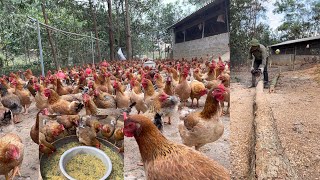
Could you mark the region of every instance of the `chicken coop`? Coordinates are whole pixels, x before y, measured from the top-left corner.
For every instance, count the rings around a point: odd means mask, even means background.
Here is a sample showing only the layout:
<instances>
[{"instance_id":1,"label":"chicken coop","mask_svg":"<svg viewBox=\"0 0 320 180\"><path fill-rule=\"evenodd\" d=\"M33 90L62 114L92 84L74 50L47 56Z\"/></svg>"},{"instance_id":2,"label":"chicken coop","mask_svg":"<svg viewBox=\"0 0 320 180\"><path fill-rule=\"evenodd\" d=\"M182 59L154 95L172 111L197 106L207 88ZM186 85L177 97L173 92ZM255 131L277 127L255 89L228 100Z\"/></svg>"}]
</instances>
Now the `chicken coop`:
<instances>
[{"instance_id":1,"label":"chicken coop","mask_svg":"<svg viewBox=\"0 0 320 180\"><path fill-rule=\"evenodd\" d=\"M269 60L273 63L271 64L280 65L288 65L292 66L300 64L309 63L320 61L320 36L315 36L313 37L305 38L287 41L272 45L269 47L270 51L270 55ZM279 54L276 54L276 50L278 50Z\"/></svg>"},{"instance_id":2,"label":"chicken coop","mask_svg":"<svg viewBox=\"0 0 320 180\"><path fill-rule=\"evenodd\" d=\"M214 1L210 1L204 6L195 12L184 18L170 27L168 28L173 32L172 58L186 58L190 59L194 57L203 57L207 55L221 55L230 51L228 46L229 40L229 15L229 0L216 0Z\"/></svg>"}]
</instances>

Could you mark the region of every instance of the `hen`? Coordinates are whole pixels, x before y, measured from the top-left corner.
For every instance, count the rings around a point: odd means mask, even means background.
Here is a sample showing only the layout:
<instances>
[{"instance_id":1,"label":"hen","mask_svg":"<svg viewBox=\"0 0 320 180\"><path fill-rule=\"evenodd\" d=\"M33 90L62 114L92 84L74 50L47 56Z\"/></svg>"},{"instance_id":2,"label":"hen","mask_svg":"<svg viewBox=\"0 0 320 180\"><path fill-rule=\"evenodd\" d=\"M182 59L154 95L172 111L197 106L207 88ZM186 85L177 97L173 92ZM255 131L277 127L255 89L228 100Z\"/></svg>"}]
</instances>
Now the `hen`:
<instances>
[{"instance_id":1,"label":"hen","mask_svg":"<svg viewBox=\"0 0 320 180\"><path fill-rule=\"evenodd\" d=\"M172 83L172 77L170 76L169 75L166 79L164 90L165 93L169 95L174 95L174 87Z\"/></svg>"},{"instance_id":2,"label":"hen","mask_svg":"<svg viewBox=\"0 0 320 180\"><path fill-rule=\"evenodd\" d=\"M114 96L108 93L102 92L98 90L94 90L94 96L93 101L99 109L100 108L105 108L103 109L110 108L116 108L116 101Z\"/></svg>"},{"instance_id":3,"label":"hen","mask_svg":"<svg viewBox=\"0 0 320 180\"><path fill-rule=\"evenodd\" d=\"M195 80L190 83L191 91L190 95L191 101L191 107L193 107L193 101L195 97L197 101L197 107L199 107L199 99L206 94L207 94L207 90L204 84L203 83L196 80Z\"/></svg>"},{"instance_id":4,"label":"hen","mask_svg":"<svg viewBox=\"0 0 320 180\"><path fill-rule=\"evenodd\" d=\"M13 80L12 83L15 87L15 94L19 97L22 107L23 105L24 110L24 114L28 114L28 109L30 106L32 102L30 98L31 94L29 91L23 88L23 83L22 85L20 81Z\"/></svg>"},{"instance_id":5,"label":"hen","mask_svg":"<svg viewBox=\"0 0 320 180\"><path fill-rule=\"evenodd\" d=\"M67 101L60 98L60 97L54 90L50 89L45 89L44 95L47 97L48 97L48 109L51 114L56 113L56 114L65 115L77 115L81 110L84 106L82 103L76 101L70 102Z\"/></svg>"},{"instance_id":6,"label":"hen","mask_svg":"<svg viewBox=\"0 0 320 180\"><path fill-rule=\"evenodd\" d=\"M20 100L18 96L14 94L8 92L6 87L1 84L0 85L1 102L3 105L3 106L11 110L13 114L13 119L15 123L18 123L19 121L17 117L17 116L22 110L22 108Z\"/></svg>"},{"instance_id":7,"label":"hen","mask_svg":"<svg viewBox=\"0 0 320 180\"><path fill-rule=\"evenodd\" d=\"M121 84L119 82L115 81L113 86L116 92L116 99L115 97L117 104L117 108L125 108L129 107L130 103L130 98L127 92L126 92L121 88Z\"/></svg>"},{"instance_id":8,"label":"hen","mask_svg":"<svg viewBox=\"0 0 320 180\"><path fill-rule=\"evenodd\" d=\"M21 164L23 160L24 152L24 146L21 139L18 135L11 133L9 133L0 138L0 175L4 175L6 179L7 180L12 179L16 176L17 172L19 175L19 167ZM12 174L9 178L9 174L12 170L13 172Z\"/></svg>"},{"instance_id":9,"label":"hen","mask_svg":"<svg viewBox=\"0 0 320 180\"><path fill-rule=\"evenodd\" d=\"M100 143L97 139L96 137L97 135L95 131L90 127L86 126L84 126L82 120L80 120L80 123L78 128L77 126L76 134L78 138L80 143L82 143L88 146L94 146L98 148L100 148Z\"/></svg>"},{"instance_id":10,"label":"hen","mask_svg":"<svg viewBox=\"0 0 320 180\"><path fill-rule=\"evenodd\" d=\"M192 179L196 180L211 179L217 179L221 180L230 179L230 175L226 169L213 160L187 146L170 141L163 136L151 120L141 115L132 115L127 118L125 114L124 127L124 134L128 137L134 137L139 147L147 179L150 180L168 179L183 180Z\"/></svg>"},{"instance_id":11,"label":"hen","mask_svg":"<svg viewBox=\"0 0 320 180\"><path fill-rule=\"evenodd\" d=\"M38 84L34 84L34 89L37 91L35 97L36 106L39 110L42 109L47 108L48 106L48 98L44 96L44 88L43 86Z\"/></svg>"},{"instance_id":12,"label":"hen","mask_svg":"<svg viewBox=\"0 0 320 180\"><path fill-rule=\"evenodd\" d=\"M146 112L148 108L147 107L144 101L144 93L142 93L141 87L140 83L136 80L132 79L130 83L130 84L132 88L131 95L130 93L130 98L131 102L136 102L136 103L135 107L138 113L138 114Z\"/></svg>"},{"instance_id":13,"label":"hen","mask_svg":"<svg viewBox=\"0 0 320 180\"><path fill-rule=\"evenodd\" d=\"M179 125L179 132L182 139L183 144L190 146L195 146L196 151L197 150L204 145L215 141L219 139L222 135L224 131L224 127L223 123L219 120L220 112L220 102L224 100L224 93L226 92L225 87L221 84L216 88L208 92L207 98L204 107L202 111L198 111L192 112L184 117L179 118L185 122Z\"/></svg>"},{"instance_id":14,"label":"hen","mask_svg":"<svg viewBox=\"0 0 320 180\"><path fill-rule=\"evenodd\" d=\"M186 68L183 72L180 83L175 87L175 91L176 95L180 98L180 101L184 103L184 106L186 106L186 103L189 97L190 97L191 89L190 85L188 83L187 78L189 73L187 69Z\"/></svg>"}]
</instances>

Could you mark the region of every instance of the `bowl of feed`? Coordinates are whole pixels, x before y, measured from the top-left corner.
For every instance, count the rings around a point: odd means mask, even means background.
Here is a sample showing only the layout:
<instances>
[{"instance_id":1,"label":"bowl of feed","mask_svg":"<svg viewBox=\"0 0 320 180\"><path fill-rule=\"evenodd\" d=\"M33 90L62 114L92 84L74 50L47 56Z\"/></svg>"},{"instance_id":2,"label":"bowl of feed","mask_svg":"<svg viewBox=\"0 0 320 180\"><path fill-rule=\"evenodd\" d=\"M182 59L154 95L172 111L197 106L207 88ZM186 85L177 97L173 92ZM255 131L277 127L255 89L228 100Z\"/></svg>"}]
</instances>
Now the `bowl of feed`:
<instances>
[{"instance_id":1,"label":"bowl of feed","mask_svg":"<svg viewBox=\"0 0 320 180\"><path fill-rule=\"evenodd\" d=\"M72 135L59 139L52 143L57 149L57 151L50 155L44 154L40 154L40 167L41 175L42 179L59 180L68 180L68 178L64 175L60 169L59 164L61 158L64 153L69 150L75 147L84 146L80 143L75 135ZM106 140L100 138L96 138L100 141L101 145L100 151L101 150L108 156L112 163L112 168L111 173L107 179L114 180L119 180L123 179L123 170L124 166L123 161L123 154L118 153L118 148L111 143ZM90 178L86 178L82 179L77 180L85 180ZM83 158L88 158L87 156Z\"/></svg>"},{"instance_id":2,"label":"bowl of feed","mask_svg":"<svg viewBox=\"0 0 320 180\"><path fill-rule=\"evenodd\" d=\"M103 180L107 179L110 174L112 170L112 164L110 159L104 152L99 149L93 147L83 146L79 146L70 149L63 153L60 159L59 163L59 167L61 171L65 177L71 180L82 179L98 179Z\"/></svg>"}]
</instances>

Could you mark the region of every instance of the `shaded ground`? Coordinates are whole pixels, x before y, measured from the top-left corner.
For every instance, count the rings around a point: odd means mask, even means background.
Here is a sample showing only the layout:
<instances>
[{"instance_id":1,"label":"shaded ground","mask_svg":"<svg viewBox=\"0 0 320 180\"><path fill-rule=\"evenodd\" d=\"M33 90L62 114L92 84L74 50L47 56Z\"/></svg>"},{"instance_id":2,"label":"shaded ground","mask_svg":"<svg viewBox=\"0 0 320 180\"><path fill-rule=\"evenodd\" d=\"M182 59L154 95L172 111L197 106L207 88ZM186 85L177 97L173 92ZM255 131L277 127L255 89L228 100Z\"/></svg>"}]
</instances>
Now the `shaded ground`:
<instances>
[{"instance_id":1,"label":"shaded ground","mask_svg":"<svg viewBox=\"0 0 320 180\"><path fill-rule=\"evenodd\" d=\"M221 117L222 122L224 123L225 129L223 136L217 141L212 143L207 144L199 149L203 153L207 156L213 159L225 167L225 168L230 169L229 152L229 132L230 134L229 127L229 117ZM125 180L144 179L145 175L144 170L142 166L136 166L140 161L140 154L138 146L134 138L125 138L125 148L124 159L125 165L124 169L125 173ZM182 122L179 118L179 112L172 117L172 125L164 125L164 135L169 139L175 142L181 143L181 139L180 135L178 131L178 125ZM203 108L205 97L202 96L199 109ZM167 119L164 120L167 121ZM190 101L189 104L190 106Z\"/></svg>"},{"instance_id":2,"label":"shaded ground","mask_svg":"<svg viewBox=\"0 0 320 180\"><path fill-rule=\"evenodd\" d=\"M320 65L309 65L302 70L289 71L285 68L281 68L282 73L278 82L275 93L269 94L267 89L265 92L270 103L276 123L278 134L286 156L288 157L291 165L295 170L301 179L319 179L320 175L320 145L317 141L320 136L319 127L320 129L320 103ZM244 113L249 115L252 109L245 110L243 107L236 107L240 105L247 106L250 99L249 97L252 90L246 88L250 83L250 73L244 70L240 72L232 72L233 80L240 82L231 84L232 89L231 120L231 153L232 175L234 179L245 179L243 175L246 175L246 170L250 157L247 156L250 144L238 145L246 142L250 135L251 125L243 122L251 123L247 117L242 119L238 117L243 117ZM279 72L279 68L270 68L270 80ZM238 100L244 100L242 103L236 102Z\"/></svg>"},{"instance_id":3,"label":"shaded ground","mask_svg":"<svg viewBox=\"0 0 320 180\"><path fill-rule=\"evenodd\" d=\"M24 148L24 157L20 170L22 176L20 177L17 176L15 179L18 180L34 180L38 179L39 175L39 156L38 145L33 142L30 136L30 130L34 123L35 123L35 119L37 111L36 106L35 108L35 103L32 103L31 107L29 109L29 114L27 115L20 115L22 122L15 124L15 128L12 132L17 134L18 135L19 135L22 140L25 147ZM5 178L4 176L0 176L0 180L4 180Z\"/></svg>"}]
</instances>

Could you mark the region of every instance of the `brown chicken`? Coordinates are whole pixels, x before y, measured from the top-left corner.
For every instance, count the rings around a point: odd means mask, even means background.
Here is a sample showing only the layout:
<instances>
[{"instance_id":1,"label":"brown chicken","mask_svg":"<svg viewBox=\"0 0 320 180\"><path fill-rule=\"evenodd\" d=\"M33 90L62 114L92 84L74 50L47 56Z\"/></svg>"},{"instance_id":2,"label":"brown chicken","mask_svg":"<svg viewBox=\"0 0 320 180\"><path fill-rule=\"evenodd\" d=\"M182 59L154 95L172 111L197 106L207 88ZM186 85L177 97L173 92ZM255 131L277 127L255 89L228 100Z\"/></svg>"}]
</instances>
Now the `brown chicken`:
<instances>
[{"instance_id":1,"label":"brown chicken","mask_svg":"<svg viewBox=\"0 0 320 180\"><path fill-rule=\"evenodd\" d=\"M61 80L56 77L55 76L56 86L56 90L57 94L61 96L64 95L70 94L74 91L73 90L71 87L67 86L63 86L62 82L61 81Z\"/></svg>"},{"instance_id":2,"label":"brown chicken","mask_svg":"<svg viewBox=\"0 0 320 180\"><path fill-rule=\"evenodd\" d=\"M0 78L0 83L2 87L3 85L5 89L6 88L9 93L14 93L15 91L15 89L9 86L8 81L6 79L2 78Z\"/></svg>"},{"instance_id":3,"label":"brown chicken","mask_svg":"<svg viewBox=\"0 0 320 180\"><path fill-rule=\"evenodd\" d=\"M81 110L84 106L82 103L76 101L70 102L67 101L60 98L60 97L54 90L50 89L45 89L44 95L47 97L48 97L48 109L51 114L56 113L56 114L65 115L77 115Z\"/></svg>"},{"instance_id":4,"label":"brown chicken","mask_svg":"<svg viewBox=\"0 0 320 180\"><path fill-rule=\"evenodd\" d=\"M125 108L129 107L130 103L130 97L128 93L124 91L121 87L121 84L119 82L115 81L113 86L116 92L116 97L115 99L117 103L117 108Z\"/></svg>"},{"instance_id":5,"label":"brown chicken","mask_svg":"<svg viewBox=\"0 0 320 180\"><path fill-rule=\"evenodd\" d=\"M71 131L73 128L78 126L79 125L80 117L79 115L62 115L57 117L57 121L60 125L61 123L70 135Z\"/></svg>"},{"instance_id":6,"label":"brown chicken","mask_svg":"<svg viewBox=\"0 0 320 180\"><path fill-rule=\"evenodd\" d=\"M153 108L154 108L154 99L158 97L158 93L156 92L155 92L152 82L148 79L144 78L143 80L142 78L142 85L144 89L144 99L145 103L148 108L148 109Z\"/></svg>"},{"instance_id":7,"label":"brown chicken","mask_svg":"<svg viewBox=\"0 0 320 180\"><path fill-rule=\"evenodd\" d=\"M46 121L44 125L40 130L41 133L45 135L45 138L47 142L52 143L65 129L63 125L58 123L57 121L53 120L49 121ZM41 143L41 138L40 141Z\"/></svg>"},{"instance_id":8,"label":"brown chicken","mask_svg":"<svg viewBox=\"0 0 320 180\"><path fill-rule=\"evenodd\" d=\"M55 152L55 150L53 150L47 146L43 144L40 143L39 147L39 151L42 153L47 154L49 156Z\"/></svg>"},{"instance_id":9,"label":"brown chicken","mask_svg":"<svg viewBox=\"0 0 320 180\"><path fill-rule=\"evenodd\" d=\"M223 123L219 120L221 109L220 104L224 99L224 95L226 91L224 86L221 84L216 88L208 92L207 98L204 107L202 111L195 111L188 114L184 117L179 118L185 122L179 125L179 132L182 139L183 144L191 147L195 145L195 149L197 150L204 145L215 141L219 139L222 135L224 131L224 127Z\"/></svg>"},{"instance_id":10,"label":"brown chicken","mask_svg":"<svg viewBox=\"0 0 320 180\"><path fill-rule=\"evenodd\" d=\"M22 164L24 153L24 146L21 139L18 135L11 133L9 133L0 138L0 175L4 175L6 180L13 179L14 179L17 173L20 174L19 170L19 166ZM9 178L9 174L12 170L12 174Z\"/></svg>"},{"instance_id":11,"label":"brown chicken","mask_svg":"<svg viewBox=\"0 0 320 180\"><path fill-rule=\"evenodd\" d=\"M154 76L154 78L155 84L158 90L162 90L165 86L164 82L163 81L163 77L158 73L157 72Z\"/></svg>"},{"instance_id":12,"label":"brown chicken","mask_svg":"<svg viewBox=\"0 0 320 180\"><path fill-rule=\"evenodd\" d=\"M18 114L20 114L22 110L22 107L21 102L18 96L14 94L8 92L6 87L1 84L0 83L0 88L1 102L3 106L11 110L13 114L13 119L14 123L17 123L21 121L18 118Z\"/></svg>"},{"instance_id":13,"label":"brown chicken","mask_svg":"<svg viewBox=\"0 0 320 180\"><path fill-rule=\"evenodd\" d=\"M96 137L97 135L95 131L90 127L86 126L83 126L83 125L80 120L80 124L78 128L77 126L76 134L79 140L79 142L84 144L88 146L93 146L97 148L100 148L100 143L97 139Z\"/></svg>"},{"instance_id":14,"label":"brown chicken","mask_svg":"<svg viewBox=\"0 0 320 180\"><path fill-rule=\"evenodd\" d=\"M174 95L174 87L172 83L172 77L170 76L169 75L166 79L164 90L165 93L171 96Z\"/></svg>"},{"instance_id":15,"label":"brown chicken","mask_svg":"<svg viewBox=\"0 0 320 180\"><path fill-rule=\"evenodd\" d=\"M37 91L35 97L36 106L39 110L42 109L47 108L48 106L48 98L44 96L44 88L43 86L38 84L34 84L34 89Z\"/></svg>"},{"instance_id":16,"label":"brown chicken","mask_svg":"<svg viewBox=\"0 0 320 180\"><path fill-rule=\"evenodd\" d=\"M99 90L94 90L94 96L93 101L99 109L100 108L104 108L102 109L111 108L116 108L116 101L114 95L109 94L109 93L102 92Z\"/></svg>"},{"instance_id":17,"label":"brown chicken","mask_svg":"<svg viewBox=\"0 0 320 180\"><path fill-rule=\"evenodd\" d=\"M115 144L120 141L123 140L124 140L124 135L123 128L116 128L114 134Z\"/></svg>"},{"instance_id":18,"label":"brown chicken","mask_svg":"<svg viewBox=\"0 0 320 180\"><path fill-rule=\"evenodd\" d=\"M230 75L226 73L223 73L218 76L218 80L221 80L221 83L226 87L230 87Z\"/></svg>"},{"instance_id":19,"label":"brown chicken","mask_svg":"<svg viewBox=\"0 0 320 180\"><path fill-rule=\"evenodd\" d=\"M90 127L97 133L101 130L103 126L98 120L94 119L88 119L90 120L86 120L86 125Z\"/></svg>"},{"instance_id":20,"label":"brown chicken","mask_svg":"<svg viewBox=\"0 0 320 180\"><path fill-rule=\"evenodd\" d=\"M194 79L200 82L204 81L203 80L202 76L203 78L203 75L199 72L201 71L197 68L193 71L193 75Z\"/></svg>"},{"instance_id":21,"label":"brown chicken","mask_svg":"<svg viewBox=\"0 0 320 180\"><path fill-rule=\"evenodd\" d=\"M133 79L130 82L132 89L131 93L130 94L130 101L132 102L136 102L136 103L135 107L138 113L138 114L146 112L148 108L144 101L144 93L142 92L140 83L137 80Z\"/></svg>"},{"instance_id":22,"label":"brown chicken","mask_svg":"<svg viewBox=\"0 0 320 180\"><path fill-rule=\"evenodd\" d=\"M21 104L24 109L24 114L28 114L28 109L30 106L32 102L30 97L31 95L31 93L27 90L23 88L23 83L22 85L20 81L13 80L12 83L15 87L15 94L19 97Z\"/></svg>"},{"instance_id":23,"label":"brown chicken","mask_svg":"<svg viewBox=\"0 0 320 180\"><path fill-rule=\"evenodd\" d=\"M115 123L112 119L111 124L104 124L101 129L101 135L106 138L108 139L114 134L115 128Z\"/></svg>"},{"instance_id":24,"label":"brown chicken","mask_svg":"<svg viewBox=\"0 0 320 180\"><path fill-rule=\"evenodd\" d=\"M83 94L83 99L86 112L86 115L109 115L112 111L116 110L112 108L105 109L99 108L98 109L95 103L93 101L91 97L87 94Z\"/></svg>"},{"instance_id":25,"label":"brown chicken","mask_svg":"<svg viewBox=\"0 0 320 180\"><path fill-rule=\"evenodd\" d=\"M188 70L185 69L182 74L180 83L175 87L175 91L176 95L180 98L180 101L184 103L184 106L186 106L186 103L190 96L191 90L191 88L187 80L188 74L189 74Z\"/></svg>"},{"instance_id":26,"label":"brown chicken","mask_svg":"<svg viewBox=\"0 0 320 180\"><path fill-rule=\"evenodd\" d=\"M191 103L191 107L193 107L193 103L194 97L197 101L197 107L199 107L199 99L206 94L207 94L207 90L204 84L203 83L196 80L195 80L190 83L191 90L190 97L192 101Z\"/></svg>"},{"instance_id":27,"label":"brown chicken","mask_svg":"<svg viewBox=\"0 0 320 180\"><path fill-rule=\"evenodd\" d=\"M32 127L30 133L31 138L33 141L34 142L37 144L39 144L39 118L40 120L39 116L40 114L45 115L49 114L48 113L47 109L42 110L38 111L38 112L36 116L36 121L34 125Z\"/></svg>"},{"instance_id":28,"label":"brown chicken","mask_svg":"<svg viewBox=\"0 0 320 180\"><path fill-rule=\"evenodd\" d=\"M209 68L209 70L205 78L205 80L210 81L217 79L216 78L215 70L216 66L216 64L214 60L213 60L211 64L210 64L208 68Z\"/></svg>"},{"instance_id":29,"label":"brown chicken","mask_svg":"<svg viewBox=\"0 0 320 180\"><path fill-rule=\"evenodd\" d=\"M124 127L124 134L128 137L134 137L138 144L144 167L147 180L170 179L184 180L189 179L200 180L207 179L216 179L223 180L230 179L230 175L226 169L213 160L198 152L184 145L170 141L164 137L150 119L147 118L142 115L132 115L127 118L125 116Z\"/></svg>"}]
</instances>

